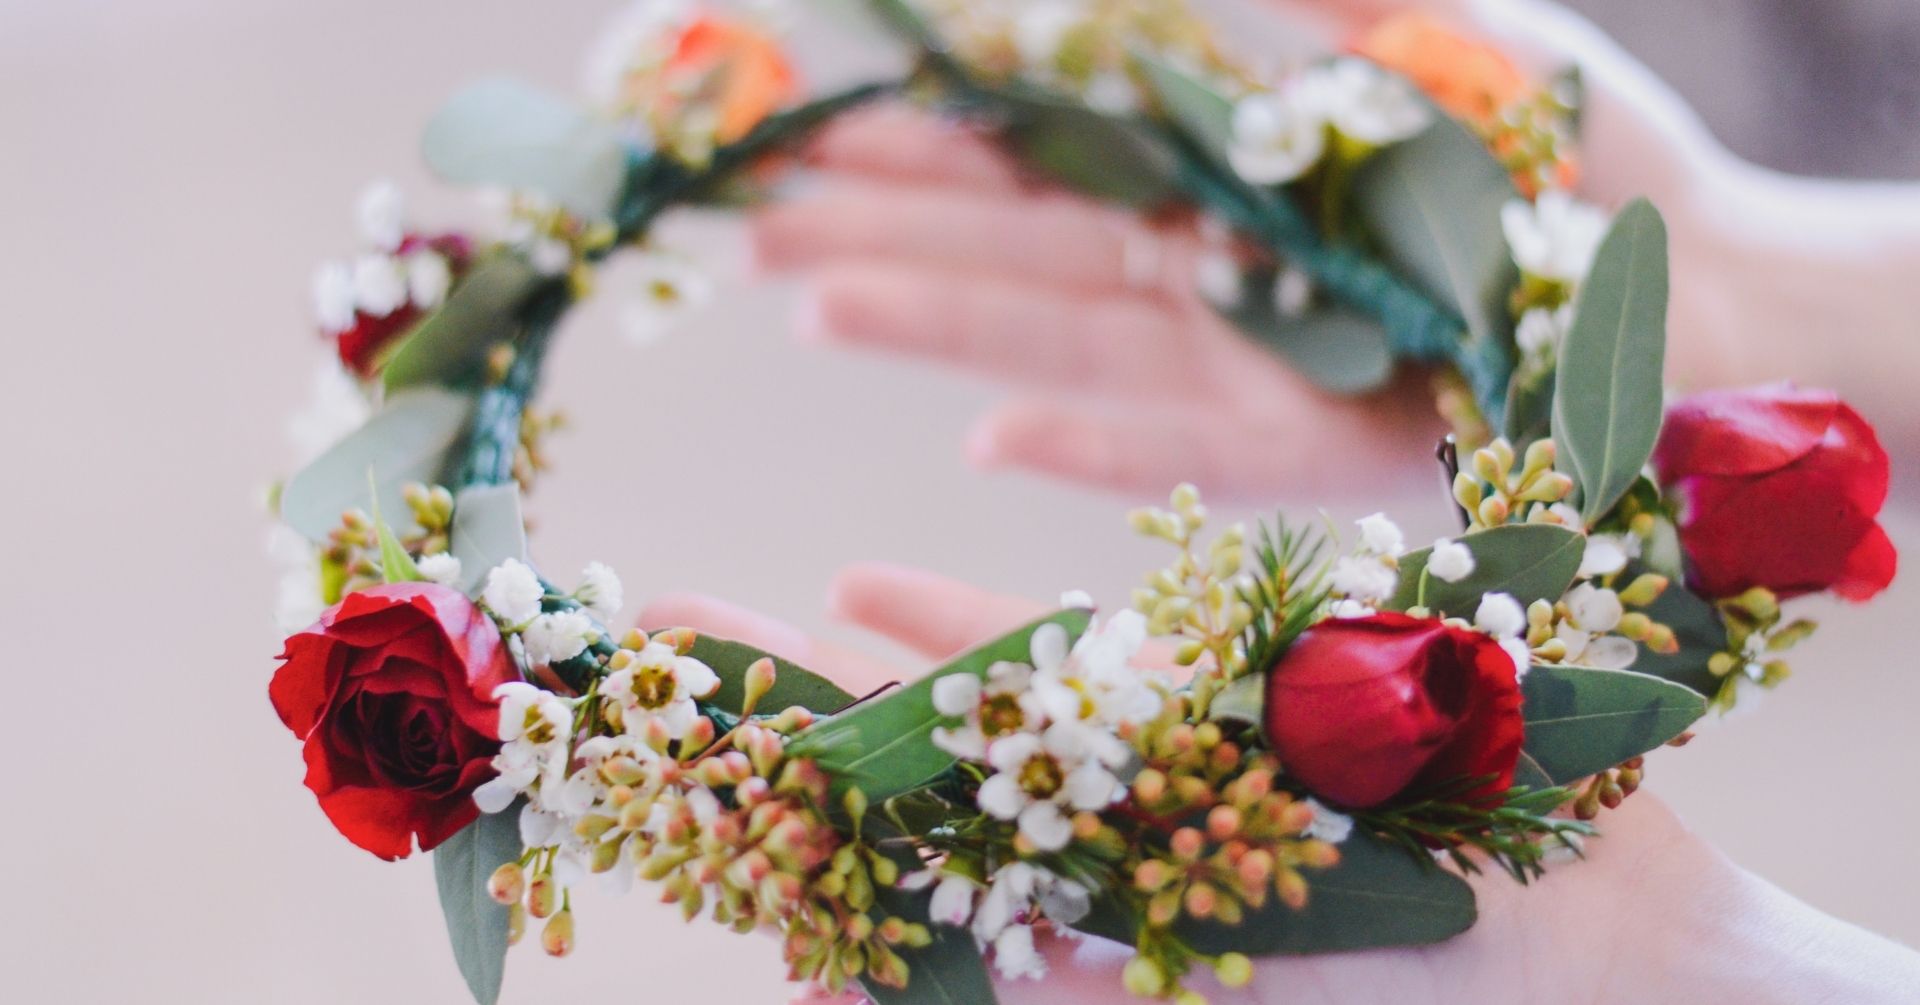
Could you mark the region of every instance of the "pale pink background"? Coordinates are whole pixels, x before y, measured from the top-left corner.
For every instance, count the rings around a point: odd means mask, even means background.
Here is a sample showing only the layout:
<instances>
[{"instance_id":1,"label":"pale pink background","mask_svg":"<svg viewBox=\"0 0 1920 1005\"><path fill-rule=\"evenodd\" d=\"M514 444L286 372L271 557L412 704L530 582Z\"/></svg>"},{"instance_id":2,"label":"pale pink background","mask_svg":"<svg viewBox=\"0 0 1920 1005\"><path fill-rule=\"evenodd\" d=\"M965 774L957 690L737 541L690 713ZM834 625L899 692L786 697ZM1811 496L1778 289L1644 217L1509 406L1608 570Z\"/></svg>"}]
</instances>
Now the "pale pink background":
<instances>
[{"instance_id":1,"label":"pale pink background","mask_svg":"<svg viewBox=\"0 0 1920 1005\"><path fill-rule=\"evenodd\" d=\"M309 330L305 282L316 259L350 250L349 201L367 178L386 173L410 188L425 218L453 223L471 211L464 197L432 192L413 152L420 121L461 80L506 71L567 88L578 50L608 5L463 1L313 3L0 1L0 426L8 452L0 479L0 611L10 692L0 724L0 844L9 909L0 925L0 983L15 1002L461 1002L465 993L448 958L426 860L384 866L336 837L301 786L298 749L264 701L279 636L269 621L274 577L262 556L261 489L288 464L282 417L305 396L318 351ZM1079 585L1112 603L1161 554L1123 531L1125 501L963 468L957 447L970 415L993 390L892 362L818 354L788 343L791 292L733 280L696 328L644 351L620 342L605 302L572 321L550 388L578 423L553 445L559 467L535 500L540 557L557 572L600 557L623 569L634 594L684 587L718 592L844 637L824 620L820 591L841 561L868 556L914 562L1039 598ZM1757 714L1711 730L1685 753L1657 756L1649 783L1737 860L1827 910L1912 943L1920 941L1920 870L1913 865L1920 686L1912 655L1920 582L1911 576L1870 611L1834 611L1797 662L1801 674ZM505 1000L776 1001L782 988L772 945L681 922L639 891L625 899L583 897L578 956L555 964L528 945L513 955ZM1445 529L1437 495L1419 494L1390 505L1421 538ZM1901 545L1920 550L1920 524L1904 509L1889 516ZM738 241L695 240L724 259ZM1283 499L1298 514L1328 500Z\"/></svg>"}]
</instances>

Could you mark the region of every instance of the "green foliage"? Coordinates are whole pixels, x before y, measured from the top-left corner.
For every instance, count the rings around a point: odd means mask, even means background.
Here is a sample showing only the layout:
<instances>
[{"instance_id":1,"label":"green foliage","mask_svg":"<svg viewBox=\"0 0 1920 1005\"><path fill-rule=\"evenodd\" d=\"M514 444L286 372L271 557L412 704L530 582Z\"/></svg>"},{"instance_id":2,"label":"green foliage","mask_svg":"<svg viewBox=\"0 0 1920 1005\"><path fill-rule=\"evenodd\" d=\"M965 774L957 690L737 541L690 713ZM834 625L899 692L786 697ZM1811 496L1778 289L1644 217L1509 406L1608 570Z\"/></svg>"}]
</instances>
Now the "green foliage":
<instances>
[{"instance_id":1,"label":"green foliage","mask_svg":"<svg viewBox=\"0 0 1920 1005\"><path fill-rule=\"evenodd\" d=\"M1210 719L1244 723L1258 728L1264 725L1266 674L1254 672L1235 679L1214 695L1208 705L1207 714Z\"/></svg>"},{"instance_id":2,"label":"green foliage","mask_svg":"<svg viewBox=\"0 0 1920 1005\"><path fill-rule=\"evenodd\" d=\"M426 162L442 179L455 184L505 187L539 192L570 211L591 220L608 218L626 181L629 158L628 146L616 128L571 101L517 81L496 78L472 83L449 99L427 124L422 141Z\"/></svg>"},{"instance_id":3,"label":"green foliage","mask_svg":"<svg viewBox=\"0 0 1920 1005\"><path fill-rule=\"evenodd\" d=\"M762 714L773 714L792 706L804 707L817 714L825 715L840 711L854 701L854 696L826 679L784 659L743 643L700 634L688 654L709 666L721 679L721 687L707 702L737 716L744 705L746 669L763 657L773 660L776 670L775 685L759 701L756 711Z\"/></svg>"},{"instance_id":4,"label":"green foliage","mask_svg":"<svg viewBox=\"0 0 1920 1005\"><path fill-rule=\"evenodd\" d=\"M931 743L932 730L944 721L931 702L934 682L941 676L967 672L983 679L991 664L1004 661L1029 662L1031 634L1044 624L1058 624L1066 629L1070 643L1086 630L1092 615L1085 610L1065 610L1038 620L955 659L905 688L815 724L797 736L788 748L792 756L814 759L834 780L837 792L856 785L875 803L923 785L953 766L954 758Z\"/></svg>"},{"instance_id":5,"label":"green foliage","mask_svg":"<svg viewBox=\"0 0 1920 1005\"><path fill-rule=\"evenodd\" d=\"M470 594L480 590L490 570L510 558L527 562L527 544L519 490L516 484L504 484L469 486L456 494L453 517L449 533L449 552L461 562L460 589Z\"/></svg>"},{"instance_id":6,"label":"green foliage","mask_svg":"<svg viewBox=\"0 0 1920 1005\"><path fill-rule=\"evenodd\" d=\"M433 853L435 880L455 959L477 1003L491 1005L498 999L503 977L508 931L509 908L493 900L487 889L489 879L501 864L518 860L523 850L517 824L521 806L518 802L499 814L484 814L437 847Z\"/></svg>"},{"instance_id":7,"label":"green foliage","mask_svg":"<svg viewBox=\"0 0 1920 1005\"><path fill-rule=\"evenodd\" d=\"M1059 97L1030 87L1011 85L992 90L994 103L1006 118L1004 133L1008 141L1023 159L1068 187L1089 196L1141 210L1155 209L1179 198L1181 193L1175 182L1179 169L1177 158L1143 120L1105 115L1076 100Z\"/></svg>"},{"instance_id":8,"label":"green foliage","mask_svg":"<svg viewBox=\"0 0 1920 1005\"><path fill-rule=\"evenodd\" d=\"M1461 878L1439 868L1423 850L1414 855L1358 827L1339 847L1342 859L1334 868L1308 872L1308 902L1297 911L1274 899L1246 915L1238 925L1184 918L1174 923L1174 933L1195 950L1209 955L1232 951L1253 955L1305 955L1382 947L1420 945L1443 941L1470 928L1477 916L1473 892ZM1094 911L1073 928L1130 944L1136 940L1141 920L1124 899L1111 893L1096 900Z\"/></svg>"},{"instance_id":9,"label":"green foliage","mask_svg":"<svg viewBox=\"0 0 1920 1005\"><path fill-rule=\"evenodd\" d=\"M1371 315L1341 304L1310 305L1299 317L1283 316L1275 301L1274 291L1279 272L1274 265L1252 267L1243 274L1239 301L1217 311L1256 344L1275 352L1316 385L1337 394L1357 394L1383 386L1393 373L1394 357L1385 329Z\"/></svg>"},{"instance_id":10,"label":"green foliage","mask_svg":"<svg viewBox=\"0 0 1920 1005\"><path fill-rule=\"evenodd\" d=\"M434 384L460 389L478 385L484 376L487 357L497 344L513 340L519 331L520 310L544 284L556 281L538 274L518 255L502 253L483 258L452 290L443 304L393 347L381 365L380 378L388 392L415 386Z\"/></svg>"},{"instance_id":11,"label":"green foliage","mask_svg":"<svg viewBox=\"0 0 1920 1005\"><path fill-rule=\"evenodd\" d=\"M1601 519L1634 484L1651 455L1662 421L1668 270L1665 226L1658 211L1644 199L1629 204L1615 218L1576 301L1573 323L1559 349L1552 429L1566 469L1580 489L1582 517L1591 525Z\"/></svg>"},{"instance_id":12,"label":"green foliage","mask_svg":"<svg viewBox=\"0 0 1920 1005\"><path fill-rule=\"evenodd\" d=\"M929 916L931 889L911 892L897 889L875 890L876 904L872 915L876 924L889 915L926 925L933 939L929 946L915 947L902 943L891 948L908 964L908 987L896 988L865 980L861 987L876 1005L994 1005L997 1001L982 953L969 929L931 922ZM924 867L910 851L901 848L892 854L903 874Z\"/></svg>"},{"instance_id":13,"label":"green foliage","mask_svg":"<svg viewBox=\"0 0 1920 1005\"><path fill-rule=\"evenodd\" d=\"M1642 611L1655 622L1666 625L1673 630L1678 648L1674 653L1658 653L1643 647L1633 665L1633 670L1683 685L1705 696L1712 697L1722 688L1723 680L1709 670L1709 661L1715 654L1729 649L1729 633L1726 625L1713 604L1690 591L1680 581L1675 581ZM1630 566L1622 580L1629 581L1642 570Z\"/></svg>"},{"instance_id":14,"label":"green foliage","mask_svg":"<svg viewBox=\"0 0 1920 1005\"><path fill-rule=\"evenodd\" d=\"M1452 308L1465 321L1467 343L1456 360L1497 429L1511 370L1512 320L1507 300L1519 280L1500 222L1500 207L1519 197L1508 170L1489 153L1483 142L1450 116L1436 110L1433 125L1416 137L1390 146L1368 158L1355 175L1352 202L1370 233L1378 240L1385 260L1436 300Z\"/></svg>"},{"instance_id":15,"label":"green foliage","mask_svg":"<svg viewBox=\"0 0 1920 1005\"><path fill-rule=\"evenodd\" d=\"M1522 686L1528 780L1562 786L1607 769L1659 747L1683 733L1706 712L1706 700L1692 689L1642 673L1573 666L1536 665L1528 672Z\"/></svg>"},{"instance_id":16,"label":"green foliage","mask_svg":"<svg viewBox=\"0 0 1920 1005\"><path fill-rule=\"evenodd\" d=\"M289 479L280 494L280 515L287 524L315 542L324 541L347 509L358 508L370 510L379 504L390 510L406 511L401 487L411 482L431 484L439 481L453 447L461 440L473 401L464 395L435 388L417 388L393 395L369 421ZM367 490L367 472L373 471L375 491Z\"/></svg>"},{"instance_id":17,"label":"green foliage","mask_svg":"<svg viewBox=\"0 0 1920 1005\"><path fill-rule=\"evenodd\" d=\"M1219 166L1227 166L1232 136L1233 105L1230 100L1210 85L1152 53L1137 50L1132 59L1168 121L1198 149L1206 154Z\"/></svg>"},{"instance_id":18,"label":"green foliage","mask_svg":"<svg viewBox=\"0 0 1920 1005\"><path fill-rule=\"evenodd\" d=\"M1498 805L1490 808L1463 802L1459 798L1486 780L1470 780L1409 803L1356 813L1356 821L1418 855L1438 846L1464 872L1479 874L1481 865L1467 851L1477 850L1519 882L1525 883L1544 872L1543 857L1550 847L1578 848L1571 837L1593 834L1593 827L1583 822L1550 815L1574 795L1569 789L1559 787L1531 788L1521 784L1502 794Z\"/></svg>"},{"instance_id":19,"label":"green foliage","mask_svg":"<svg viewBox=\"0 0 1920 1005\"><path fill-rule=\"evenodd\" d=\"M1330 591L1325 582L1329 566L1325 537L1315 532L1293 530L1278 516L1271 526L1261 522L1253 551L1257 564L1252 585L1240 593L1255 613L1242 638L1248 675L1263 675L1276 664L1289 646L1318 618ZM1257 711L1253 722L1260 722Z\"/></svg>"},{"instance_id":20,"label":"green foliage","mask_svg":"<svg viewBox=\"0 0 1920 1005\"><path fill-rule=\"evenodd\" d=\"M1424 606L1447 615L1472 619L1484 594L1498 592L1511 594L1523 607L1538 599L1557 600L1573 582L1584 554L1585 538L1579 533L1552 524L1514 524L1485 529L1457 538L1473 553L1475 570L1460 582L1449 583L1424 573L1432 548L1419 549L1401 557L1398 589L1387 607L1401 611L1421 604L1424 588Z\"/></svg>"}]
</instances>

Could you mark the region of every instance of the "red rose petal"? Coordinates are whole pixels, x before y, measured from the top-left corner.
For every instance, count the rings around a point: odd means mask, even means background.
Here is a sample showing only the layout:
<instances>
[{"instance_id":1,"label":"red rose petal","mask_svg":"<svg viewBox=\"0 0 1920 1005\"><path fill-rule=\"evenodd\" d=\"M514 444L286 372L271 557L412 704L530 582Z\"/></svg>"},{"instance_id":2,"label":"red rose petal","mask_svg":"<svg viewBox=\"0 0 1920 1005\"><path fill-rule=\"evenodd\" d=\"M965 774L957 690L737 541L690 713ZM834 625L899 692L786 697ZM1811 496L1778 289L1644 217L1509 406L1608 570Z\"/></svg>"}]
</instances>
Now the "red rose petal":
<instances>
[{"instance_id":1,"label":"red rose petal","mask_svg":"<svg viewBox=\"0 0 1920 1005\"><path fill-rule=\"evenodd\" d=\"M1691 395L1673 404L1668 410L1653 460L1664 481L1674 481L1689 475L1729 475L1765 472L1786 465L1812 450L1825 436L1841 403L1831 392L1777 385L1766 388L1710 391Z\"/></svg>"},{"instance_id":2,"label":"red rose petal","mask_svg":"<svg viewBox=\"0 0 1920 1005\"><path fill-rule=\"evenodd\" d=\"M1848 601L1861 602L1868 600L1888 587L1896 575L1898 563L1897 550L1883 528L1875 523L1848 555L1843 576L1831 586L1835 593Z\"/></svg>"}]
</instances>

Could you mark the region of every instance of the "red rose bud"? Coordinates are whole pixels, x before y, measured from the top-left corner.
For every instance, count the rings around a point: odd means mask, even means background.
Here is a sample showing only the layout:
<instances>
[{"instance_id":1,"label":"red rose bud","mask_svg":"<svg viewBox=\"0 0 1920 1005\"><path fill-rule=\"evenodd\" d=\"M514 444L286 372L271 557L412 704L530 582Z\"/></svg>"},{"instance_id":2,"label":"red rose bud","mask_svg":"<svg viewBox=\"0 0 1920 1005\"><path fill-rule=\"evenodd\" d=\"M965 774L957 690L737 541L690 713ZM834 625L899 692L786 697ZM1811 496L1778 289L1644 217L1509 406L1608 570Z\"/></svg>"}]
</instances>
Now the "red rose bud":
<instances>
[{"instance_id":1,"label":"red rose bud","mask_svg":"<svg viewBox=\"0 0 1920 1005\"><path fill-rule=\"evenodd\" d=\"M1490 802L1509 787L1524 738L1520 691L1512 658L1491 638L1475 631L1396 613L1383 613L1361 618L1327 620L1304 632L1272 671L1266 688L1265 728L1285 771L1322 798L1353 809L1377 806L1404 792L1413 794L1471 779L1489 779L1460 797L1467 802Z\"/></svg>"},{"instance_id":2,"label":"red rose bud","mask_svg":"<svg viewBox=\"0 0 1920 1005\"><path fill-rule=\"evenodd\" d=\"M1751 389L1707 392L1685 398L1670 407L1653 460L1663 486L1681 501L1680 538L1690 566L1690 586L1709 598L1732 597L1758 585L1784 598L1830 590L1852 601L1866 600L1890 584L1898 562L1895 548L1876 520L1889 488L1889 461L1871 426L1832 392L1798 389L1784 384Z\"/></svg>"},{"instance_id":3,"label":"red rose bud","mask_svg":"<svg viewBox=\"0 0 1920 1005\"><path fill-rule=\"evenodd\" d=\"M407 856L416 838L422 851L434 848L478 816L471 792L495 774L489 762L499 748L494 688L518 677L493 622L460 592L432 583L410 582L379 586L349 595L308 629L289 638L269 688L271 701L286 725L305 742L306 783L338 830L357 845L389 860Z\"/></svg>"}]
</instances>

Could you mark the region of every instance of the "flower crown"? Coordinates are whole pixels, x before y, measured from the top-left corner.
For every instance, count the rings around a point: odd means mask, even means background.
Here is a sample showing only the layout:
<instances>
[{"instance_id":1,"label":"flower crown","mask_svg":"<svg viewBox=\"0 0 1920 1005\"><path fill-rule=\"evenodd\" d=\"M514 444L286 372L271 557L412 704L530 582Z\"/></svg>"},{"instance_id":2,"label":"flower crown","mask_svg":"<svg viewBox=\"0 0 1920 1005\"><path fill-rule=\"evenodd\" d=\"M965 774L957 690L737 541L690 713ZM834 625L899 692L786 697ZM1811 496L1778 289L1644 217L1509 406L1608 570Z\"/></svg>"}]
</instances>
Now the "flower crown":
<instances>
[{"instance_id":1,"label":"flower crown","mask_svg":"<svg viewBox=\"0 0 1920 1005\"><path fill-rule=\"evenodd\" d=\"M355 386L335 395L353 427L280 488L277 513L293 531L290 630L270 699L305 747L308 785L344 836L386 860L430 849L458 966L479 1002L497 998L507 949L533 917L551 954L574 947L572 891L590 876L654 882L686 914L776 935L795 979L862 988L877 1002L994 1001L989 975L1039 976L1036 927L1067 928L1132 944L1126 990L1190 1003L1196 967L1233 986L1252 979L1251 957L1437 942L1474 924L1474 894L1458 874L1495 866L1525 883L1640 784L1648 750L1684 742L1698 717L1787 676L1779 655L1813 629L1782 614L1781 600L1821 590L1863 600L1887 585L1896 557L1874 520L1887 489L1887 459L1864 420L1830 394L1777 387L1662 402L1667 256L1661 216L1643 201L1607 216L1566 196L1575 78L1535 88L1495 52L1417 19L1385 23L1344 55L1276 79L1231 62L1178 0L1022 5L869 3L919 55L910 78L804 101L779 43L754 22L648 3L607 42L597 110L498 81L462 91L426 128L426 158L446 181L503 189L501 233L487 240L409 228L392 188L375 187L358 207L367 252L317 275L318 314ZM1443 451L1463 532L1414 550L1384 515L1360 520L1355 537L1281 521L1206 535L1206 511L1191 486L1130 520L1174 553L1121 612L1099 620L1084 596L901 687L858 697L783 659L690 630L620 631L621 580L596 562L567 590L531 566L519 503L553 422L529 407L555 326L614 252L646 260L645 335L699 291L698 271L649 242L660 214L753 191L779 156L841 111L899 92L993 127L1025 162L1076 189L1148 210L1204 213L1218 250L1196 278L1247 334L1340 391L1374 387L1400 359L1435 364L1458 439ZM339 427L309 420L306 438L326 442Z\"/></svg>"}]
</instances>

